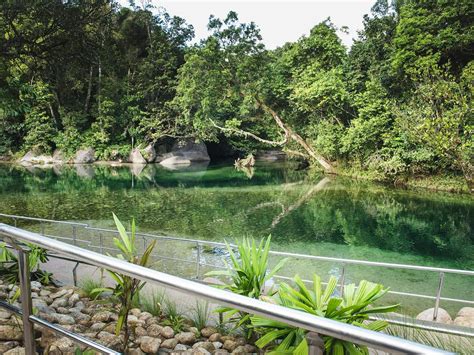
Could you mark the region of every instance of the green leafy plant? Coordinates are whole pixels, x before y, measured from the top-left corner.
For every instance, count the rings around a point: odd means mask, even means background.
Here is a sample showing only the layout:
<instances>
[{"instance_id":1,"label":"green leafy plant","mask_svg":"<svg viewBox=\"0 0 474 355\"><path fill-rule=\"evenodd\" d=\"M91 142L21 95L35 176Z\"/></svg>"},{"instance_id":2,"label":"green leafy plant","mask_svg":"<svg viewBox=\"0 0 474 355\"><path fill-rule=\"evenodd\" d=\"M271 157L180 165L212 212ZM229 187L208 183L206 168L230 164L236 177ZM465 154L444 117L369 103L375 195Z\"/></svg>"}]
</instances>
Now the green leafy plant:
<instances>
[{"instance_id":1,"label":"green leafy plant","mask_svg":"<svg viewBox=\"0 0 474 355\"><path fill-rule=\"evenodd\" d=\"M115 287L99 288L95 289L94 292L102 292L107 290L111 290L120 303L120 307L115 332L118 336L123 328L124 330L124 353L127 349L129 334L128 323L127 323L129 311L136 305L137 300L140 290L145 286L146 282L113 271L107 270L110 275L116 284ZM136 229L135 222L132 218L130 235L126 232L125 228L114 213L113 216L120 238L114 238L114 244L119 248L122 253L117 256L119 258L140 266L149 266L150 256L155 246L156 241L151 242L145 250L143 254L139 256L135 245L136 237Z\"/></svg>"},{"instance_id":2,"label":"green leafy plant","mask_svg":"<svg viewBox=\"0 0 474 355\"><path fill-rule=\"evenodd\" d=\"M295 288L283 282L277 296L273 299L277 304L309 313L320 317L324 317L376 331L384 330L389 324L385 321L380 320L369 322L368 318L370 314L391 312L397 309L397 305L375 307L371 305L389 291L381 285L362 280L357 287L353 284L345 285L342 298L335 296L337 278L331 277L325 289L318 274L313 276L313 288L309 289L298 275L294 278ZM283 323L271 320L258 316L251 316L251 322L257 333L262 335L255 343L260 348L269 347L274 354L288 353L300 355L307 354L308 345L305 336L307 331ZM323 336L326 354L368 354L367 347L355 344L328 336Z\"/></svg>"},{"instance_id":3,"label":"green leafy plant","mask_svg":"<svg viewBox=\"0 0 474 355\"><path fill-rule=\"evenodd\" d=\"M51 284L53 281L52 273L40 269L39 265L48 261L48 256L46 250L32 244L27 244L29 251L29 269L32 280L41 282L42 284L47 285ZM0 245L0 274L5 278L7 282L15 284L19 282L19 269L18 260L15 254L13 253L7 248L5 242Z\"/></svg>"},{"instance_id":4,"label":"green leafy plant","mask_svg":"<svg viewBox=\"0 0 474 355\"><path fill-rule=\"evenodd\" d=\"M270 249L271 236L261 240L258 246L254 239L250 239L244 238L241 242L237 242L238 257L234 252L232 247L226 242L227 248L231 262L230 265L225 259L226 270L213 271L206 274L209 276L220 276L226 277L227 285L218 286L238 294L257 299L263 295L265 283L273 277L284 265L287 259L283 259L272 269L268 272L268 257ZM236 323L235 327L244 327L250 323L249 314L227 307L217 309L218 312L226 314L228 321ZM247 329L247 336L250 337L252 333L252 328Z\"/></svg>"},{"instance_id":5,"label":"green leafy plant","mask_svg":"<svg viewBox=\"0 0 474 355\"><path fill-rule=\"evenodd\" d=\"M184 331L185 321L184 317L178 314L174 316L170 316L161 323L164 325L169 326L175 331L173 332L177 333Z\"/></svg>"}]
</instances>

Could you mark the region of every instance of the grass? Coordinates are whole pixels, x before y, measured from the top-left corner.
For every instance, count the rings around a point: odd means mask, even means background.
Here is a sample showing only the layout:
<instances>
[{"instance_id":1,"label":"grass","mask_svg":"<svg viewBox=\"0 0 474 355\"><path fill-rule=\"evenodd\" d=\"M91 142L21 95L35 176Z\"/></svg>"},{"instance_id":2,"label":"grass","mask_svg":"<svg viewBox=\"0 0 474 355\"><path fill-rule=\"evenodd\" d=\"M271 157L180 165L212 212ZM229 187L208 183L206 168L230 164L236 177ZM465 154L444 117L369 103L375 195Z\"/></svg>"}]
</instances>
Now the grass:
<instances>
[{"instance_id":1,"label":"grass","mask_svg":"<svg viewBox=\"0 0 474 355\"><path fill-rule=\"evenodd\" d=\"M208 302L202 302L196 301L196 306L192 309L191 318L193 322L195 327L199 330L203 329L204 328L209 325L211 312Z\"/></svg>"},{"instance_id":2,"label":"grass","mask_svg":"<svg viewBox=\"0 0 474 355\"><path fill-rule=\"evenodd\" d=\"M152 294L148 295L142 297L141 302L141 310L148 312L154 316L160 317L163 313L164 309L165 293L162 289L161 291L157 292L154 291Z\"/></svg>"},{"instance_id":3,"label":"grass","mask_svg":"<svg viewBox=\"0 0 474 355\"><path fill-rule=\"evenodd\" d=\"M81 281L79 286L83 295L84 296L91 299L94 299L100 296L101 293L95 292L94 293L95 290L103 288L103 283L101 277L99 280L87 278Z\"/></svg>"}]
</instances>

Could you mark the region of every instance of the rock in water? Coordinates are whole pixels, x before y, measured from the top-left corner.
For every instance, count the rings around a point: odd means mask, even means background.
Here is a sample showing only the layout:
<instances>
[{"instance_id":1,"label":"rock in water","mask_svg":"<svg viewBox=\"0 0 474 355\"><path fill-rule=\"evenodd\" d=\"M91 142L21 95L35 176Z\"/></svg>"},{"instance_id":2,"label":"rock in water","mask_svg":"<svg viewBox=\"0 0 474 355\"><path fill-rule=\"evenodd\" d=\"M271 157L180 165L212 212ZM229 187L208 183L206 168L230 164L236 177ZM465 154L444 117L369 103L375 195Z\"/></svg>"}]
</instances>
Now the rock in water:
<instances>
[{"instance_id":1,"label":"rock in water","mask_svg":"<svg viewBox=\"0 0 474 355\"><path fill-rule=\"evenodd\" d=\"M94 162L95 160L95 151L94 149L89 147L89 148L78 150L76 153L74 160L73 159L74 164L89 164Z\"/></svg>"},{"instance_id":2,"label":"rock in water","mask_svg":"<svg viewBox=\"0 0 474 355\"><path fill-rule=\"evenodd\" d=\"M188 139L184 140L180 140L176 141L172 148L170 152L162 154L156 157L155 161L161 163L166 162L162 165L168 166L173 164L173 162L176 164L184 164L185 161L194 162L206 162L210 160L206 145L202 142L197 142L193 139ZM175 162L169 159L174 157L180 157Z\"/></svg>"},{"instance_id":3,"label":"rock in water","mask_svg":"<svg viewBox=\"0 0 474 355\"><path fill-rule=\"evenodd\" d=\"M451 324L453 322L452 321L451 317L447 311L439 307L436 322L441 323L447 324ZM429 321L434 321L433 316L434 308L430 308L422 312L417 315L416 319L420 320Z\"/></svg>"},{"instance_id":4,"label":"rock in water","mask_svg":"<svg viewBox=\"0 0 474 355\"><path fill-rule=\"evenodd\" d=\"M165 159L160 162L160 165L167 167L171 167L176 166L176 165L187 166L191 164L191 162L190 160L180 156L172 156L172 157Z\"/></svg>"},{"instance_id":5,"label":"rock in water","mask_svg":"<svg viewBox=\"0 0 474 355\"><path fill-rule=\"evenodd\" d=\"M456 325L474 328L474 307L463 307L458 313L456 319L455 317L454 324Z\"/></svg>"},{"instance_id":6,"label":"rock in water","mask_svg":"<svg viewBox=\"0 0 474 355\"><path fill-rule=\"evenodd\" d=\"M144 150L143 148L142 154L143 158L147 161L145 162L151 163L155 161L156 156L156 152L153 144L149 144Z\"/></svg>"},{"instance_id":7,"label":"rock in water","mask_svg":"<svg viewBox=\"0 0 474 355\"><path fill-rule=\"evenodd\" d=\"M132 150L129 157L130 162L134 164L146 164L147 162L140 152L140 149L136 148Z\"/></svg>"}]
</instances>

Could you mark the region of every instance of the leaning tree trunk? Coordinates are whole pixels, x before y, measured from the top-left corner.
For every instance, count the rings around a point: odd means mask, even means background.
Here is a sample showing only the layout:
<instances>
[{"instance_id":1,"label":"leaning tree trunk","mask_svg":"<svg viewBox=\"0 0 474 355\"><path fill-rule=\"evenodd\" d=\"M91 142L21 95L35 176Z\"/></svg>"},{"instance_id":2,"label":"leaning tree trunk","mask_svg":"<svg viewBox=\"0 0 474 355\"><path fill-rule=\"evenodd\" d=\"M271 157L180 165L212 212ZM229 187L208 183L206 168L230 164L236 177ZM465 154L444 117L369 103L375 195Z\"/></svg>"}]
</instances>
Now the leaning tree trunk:
<instances>
[{"instance_id":1,"label":"leaning tree trunk","mask_svg":"<svg viewBox=\"0 0 474 355\"><path fill-rule=\"evenodd\" d=\"M266 112L270 114L278 126L284 133L284 138L279 141L265 139L245 130L235 128L219 126L216 122L210 119L211 122L215 127L224 132L228 132L235 135L256 140L262 143L274 146L285 146L290 140L298 144L306 153L294 152L298 155L314 160L323 168L325 172L333 174L336 172L331 163L320 154L297 133L289 126L283 122L283 121L275 111L258 98L256 98L257 104Z\"/></svg>"},{"instance_id":2,"label":"leaning tree trunk","mask_svg":"<svg viewBox=\"0 0 474 355\"><path fill-rule=\"evenodd\" d=\"M285 133L285 135L300 145L306 152L309 156L320 164L326 172L331 173L335 173L334 167L320 154L316 151L297 133L290 127L286 125L275 111L261 101L257 100L258 104L266 111L271 114L271 115L277 124Z\"/></svg>"}]
</instances>

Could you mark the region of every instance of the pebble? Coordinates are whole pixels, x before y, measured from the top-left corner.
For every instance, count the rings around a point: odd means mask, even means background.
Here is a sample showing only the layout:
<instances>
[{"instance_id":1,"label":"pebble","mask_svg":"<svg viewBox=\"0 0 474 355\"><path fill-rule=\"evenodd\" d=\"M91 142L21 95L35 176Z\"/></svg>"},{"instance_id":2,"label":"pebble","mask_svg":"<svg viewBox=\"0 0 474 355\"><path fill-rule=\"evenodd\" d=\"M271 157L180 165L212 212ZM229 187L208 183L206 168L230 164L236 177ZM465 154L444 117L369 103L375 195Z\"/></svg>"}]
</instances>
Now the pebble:
<instances>
[{"instance_id":1,"label":"pebble","mask_svg":"<svg viewBox=\"0 0 474 355\"><path fill-rule=\"evenodd\" d=\"M178 341L179 343L186 344L193 344L195 341L196 340L195 333L191 332L180 332L182 333L178 333L175 337Z\"/></svg>"},{"instance_id":2,"label":"pebble","mask_svg":"<svg viewBox=\"0 0 474 355\"><path fill-rule=\"evenodd\" d=\"M158 350L161 344L161 339L147 336L143 336L138 339L139 340L140 348L143 352L148 353L155 354Z\"/></svg>"},{"instance_id":3,"label":"pebble","mask_svg":"<svg viewBox=\"0 0 474 355\"><path fill-rule=\"evenodd\" d=\"M161 329L161 335L165 338L169 339L174 337L175 333L173 329L171 327L167 326L166 326Z\"/></svg>"}]
</instances>

